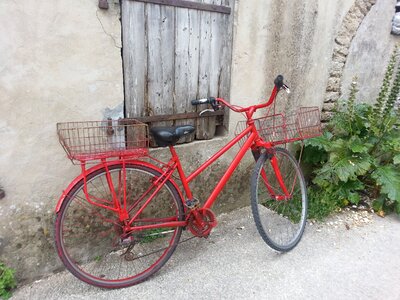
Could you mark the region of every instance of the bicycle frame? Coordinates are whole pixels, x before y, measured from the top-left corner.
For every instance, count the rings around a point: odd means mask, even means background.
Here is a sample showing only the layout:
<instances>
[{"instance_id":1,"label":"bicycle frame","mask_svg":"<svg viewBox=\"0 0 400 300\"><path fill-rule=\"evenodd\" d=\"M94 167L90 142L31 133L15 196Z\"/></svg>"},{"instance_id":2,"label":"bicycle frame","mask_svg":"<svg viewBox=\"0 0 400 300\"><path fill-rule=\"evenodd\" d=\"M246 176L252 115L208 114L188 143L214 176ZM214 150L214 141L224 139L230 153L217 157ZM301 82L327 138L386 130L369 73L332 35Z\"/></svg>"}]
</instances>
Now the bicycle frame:
<instances>
[{"instance_id":1,"label":"bicycle frame","mask_svg":"<svg viewBox=\"0 0 400 300\"><path fill-rule=\"evenodd\" d=\"M123 165L122 172L119 176L122 180L123 188L123 195L117 195L108 167L108 163L105 159L101 162L106 171L107 182L113 199L111 203L101 200L88 194L86 178L91 170L86 170L84 162L81 164L85 195L89 203L118 213L120 221L125 223L125 230L130 232L156 228L169 228L187 225L188 220L181 221L165 218L162 223L137 226L131 226L135 221L146 222L154 222L154 219L143 219L137 220L139 216L169 179L173 182L172 176L176 169L182 183L186 199L193 200L193 194L188 184L193 180L213 163L241 140L247 136L244 143L219 181L201 208L210 209L248 150L267 149L272 149L273 145L269 142L262 140L255 125L252 117L257 109L266 107L272 104L278 92L277 86L275 86L267 103L243 108L230 105L222 99L217 99L236 112L245 112L247 119L247 127L192 173L186 177L179 158L175 150L174 146L168 146L171 153L171 158L168 163L164 164L165 169L160 176L148 189L144 194L139 197L131 207L127 208L126 181L126 163L130 162L129 159L120 159ZM272 157L271 163L280 186L285 196L276 196L276 200L281 200L289 198L289 193L283 181L276 158ZM269 184L265 171L262 171L262 177L267 188L272 195L274 194ZM144 200L144 202L134 216L129 219L129 213ZM60 199L57 211L61 205L63 199ZM107 202L105 205L97 202ZM122 206L119 199L123 200Z\"/></svg>"},{"instance_id":2,"label":"bicycle frame","mask_svg":"<svg viewBox=\"0 0 400 300\"><path fill-rule=\"evenodd\" d=\"M248 107L234 106L223 99L211 97L192 100L191 105L209 105L207 109L200 112L198 118L206 111L218 111L225 107L242 114L244 118L238 122L234 134L229 139L223 138L224 144L186 174L177 152L184 151L186 147L174 148L178 140L194 132L194 126L188 125L169 127L150 128L147 124L131 118L116 120L70 122L57 123L57 133L60 142L71 162L81 164L81 174L74 179L63 192L56 206L56 217L54 222L56 251L65 267L75 276L84 282L100 288L123 288L142 282L159 270L169 259L180 243L195 237L207 238L219 222L211 208L249 149L253 157L247 155L246 162L256 161L250 182L251 208L257 230L262 238L272 249L282 252L291 251L299 242L306 226L307 208L307 190L305 181L297 159L286 149L276 146L321 135L320 111L318 107L301 107L277 115L274 106L270 106L275 100L280 89L289 90L283 81L283 76L278 75L274 81L275 86L268 101ZM160 160L150 148L151 132L157 145L167 146L171 154L168 158ZM214 184L210 189L203 182L216 166L219 170L217 178L211 180ZM220 157L230 155L223 169L219 168ZM192 194L200 187L207 188L206 197L202 191L199 195ZM260 108L267 108L263 114L254 114ZM240 146L233 151L235 145Z\"/></svg>"},{"instance_id":3,"label":"bicycle frame","mask_svg":"<svg viewBox=\"0 0 400 300\"><path fill-rule=\"evenodd\" d=\"M236 155L226 171L221 178L201 208L204 209L210 209L246 153L250 149L254 150L261 148L270 149L274 146L271 143L263 141L259 135L252 116L257 109L269 106L275 100L278 90L275 86L269 100L266 104L252 106L247 109L242 109L231 106L230 108L238 112L242 111L246 113L248 127L229 142L210 158L199 167L190 175L186 177L179 158L173 146L168 146L171 153L171 158L167 165L167 170L159 177L163 179L163 183L170 179L175 170L177 170L187 199L192 200L194 196L188 184L242 139L248 136L244 144ZM272 157L271 163L280 186L285 196L276 196L276 200L283 200L289 198L289 193L283 181L276 158ZM141 230L146 229L179 226L186 226L188 221L176 222L168 222L161 224L148 225L133 227L132 230ZM162 185L160 185L146 201L139 211L131 218L128 224L130 226L151 201L152 197L158 192ZM268 182L268 180L264 170L262 174L265 184L270 193L274 194ZM223 99L217 99L221 101Z\"/></svg>"},{"instance_id":4,"label":"bicycle frame","mask_svg":"<svg viewBox=\"0 0 400 300\"><path fill-rule=\"evenodd\" d=\"M254 124L249 126L241 133L233 139L210 158L191 174L189 176L185 176L180 160L173 146L169 147L171 154L171 158L167 165L167 168L158 180L163 182L157 186L157 187L152 194L130 220L127 225L131 226L132 224L161 188L166 181L170 179L176 169L178 173L187 199L193 199L193 195L188 184L225 153L235 145L243 138L247 135L249 135L246 141L239 151L226 171L204 204L201 208L211 208L216 199L248 150L257 145L271 148L271 144L261 141ZM180 226L187 226L187 220L183 221L174 221L156 224L136 226L129 228L133 231L156 228L162 228ZM139 203L142 199L142 197L135 202Z\"/></svg>"}]
</instances>

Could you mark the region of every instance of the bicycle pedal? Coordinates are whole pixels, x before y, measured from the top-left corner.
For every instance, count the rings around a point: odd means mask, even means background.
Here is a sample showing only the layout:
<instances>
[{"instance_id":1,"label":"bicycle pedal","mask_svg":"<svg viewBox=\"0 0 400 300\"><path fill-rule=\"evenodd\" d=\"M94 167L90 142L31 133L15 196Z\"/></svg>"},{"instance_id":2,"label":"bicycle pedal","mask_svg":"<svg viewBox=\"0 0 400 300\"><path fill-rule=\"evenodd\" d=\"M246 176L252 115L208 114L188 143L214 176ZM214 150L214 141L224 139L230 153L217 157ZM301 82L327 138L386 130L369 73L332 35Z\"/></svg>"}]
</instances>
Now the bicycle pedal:
<instances>
[{"instance_id":1,"label":"bicycle pedal","mask_svg":"<svg viewBox=\"0 0 400 300\"><path fill-rule=\"evenodd\" d=\"M129 236L126 238L120 240L122 241L120 241L122 246L128 246L132 244L133 241L134 243L134 238L133 236Z\"/></svg>"}]
</instances>

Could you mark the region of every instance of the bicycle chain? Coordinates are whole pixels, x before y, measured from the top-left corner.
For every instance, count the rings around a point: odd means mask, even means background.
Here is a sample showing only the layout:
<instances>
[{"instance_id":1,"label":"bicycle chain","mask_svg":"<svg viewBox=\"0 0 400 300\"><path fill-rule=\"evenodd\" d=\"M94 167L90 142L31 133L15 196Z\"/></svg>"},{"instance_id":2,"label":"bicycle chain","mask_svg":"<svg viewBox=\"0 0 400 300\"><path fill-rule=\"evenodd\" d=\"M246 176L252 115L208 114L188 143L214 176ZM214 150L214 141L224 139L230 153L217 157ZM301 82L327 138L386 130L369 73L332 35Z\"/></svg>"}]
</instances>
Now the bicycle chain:
<instances>
[{"instance_id":1,"label":"bicycle chain","mask_svg":"<svg viewBox=\"0 0 400 300\"><path fill-rule=\"evenodd\" d=\"M122 254L120 255L123 256L127 261L131 261L145 257L146 257L164 250L168 248L167 247L156 250L149 253L135 258L133 253L130 251L133 249L134 245L133 243L132 245L128 246L126 251ZM188 241L192 239L196 238L196 236L192 236L180 241L179 241L178 245Z\"/></svg>"}]
</instances>

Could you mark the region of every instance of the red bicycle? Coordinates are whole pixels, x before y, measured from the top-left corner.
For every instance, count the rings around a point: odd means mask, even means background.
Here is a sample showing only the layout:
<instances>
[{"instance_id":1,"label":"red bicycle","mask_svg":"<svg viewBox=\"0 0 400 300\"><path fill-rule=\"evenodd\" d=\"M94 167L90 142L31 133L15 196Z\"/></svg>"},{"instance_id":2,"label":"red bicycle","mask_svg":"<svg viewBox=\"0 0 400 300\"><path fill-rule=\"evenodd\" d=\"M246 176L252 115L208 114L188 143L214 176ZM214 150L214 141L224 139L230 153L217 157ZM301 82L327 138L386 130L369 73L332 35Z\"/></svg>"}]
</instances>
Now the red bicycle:
<instances>
[{"instance_id":1,"label":"red bicycle","mask_svg":"<svg viewBox=\"0 0 400 300\"><path fill-rule=\"evenodd\" d=\"M211 208L217 197L248 150L251 150L257 162L251 180L251 206L257 228L264 241L275 250L288 251L295 247L301 239L306 222L307 208L307 199L305 182L297 161L286 149L274 146L322 134L318 108L301 108L292 115L274 114L255 119L253 115L257 110L271 106L280 90L289 88L283 83L283 76L277 76L270 98L266 103L245 107L234 106L219 97L191 101L193 105L208 104L215 110L225 107L246 116L246 121L239 122L235 137L190 175L186 176L174 147L178 140L196 129L192 126L162 127L150 129L155 141L160 146L169 148L172 157L166 164L149 155L149 136L147 126L137 121L129 119L88 122L58 123L57 128L61 143L71 160L81 165L81 174L72 181L59 200L56 208L55 239L58 254L68 270L82 281L103 288L121 288L140 283L159 270L167 261L177 247L183 229L187 228L195 237L207 237L218 222ZM189 183L235 144L240 145L240 150L203 205L193 196ZM180 186L174 181L176 171L181 182ZM98 163L87 170L87 164L94 161Z\"/></svg>"}]
</instances>

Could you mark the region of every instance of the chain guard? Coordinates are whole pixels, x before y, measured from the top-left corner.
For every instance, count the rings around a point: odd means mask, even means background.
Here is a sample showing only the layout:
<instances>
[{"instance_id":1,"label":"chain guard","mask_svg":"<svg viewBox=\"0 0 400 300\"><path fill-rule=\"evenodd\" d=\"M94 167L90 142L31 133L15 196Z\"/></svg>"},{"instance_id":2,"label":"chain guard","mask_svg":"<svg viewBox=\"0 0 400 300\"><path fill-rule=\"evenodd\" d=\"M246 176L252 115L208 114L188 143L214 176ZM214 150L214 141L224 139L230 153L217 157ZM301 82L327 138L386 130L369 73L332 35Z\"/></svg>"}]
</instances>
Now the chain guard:
<instances>
[{"instance_id":1,"label":"chain guard","mask_svg":"<svg viewBox=\"0 0 400 300\"><path fill-rule=\"evenodd\" d=\"M191 233L196 236L199 237L208 237L212 229L213 228L217 225L217 221L214 213L209 209L205 208L201 208L190 212L190 214L188 220L188 227ZM197 218L196 220L195 213L197 213ZM198 218L202 223L198 222Z\"/></svg>"}]
</instances>

